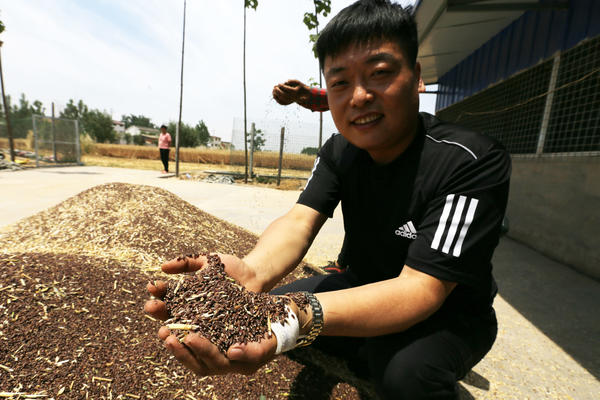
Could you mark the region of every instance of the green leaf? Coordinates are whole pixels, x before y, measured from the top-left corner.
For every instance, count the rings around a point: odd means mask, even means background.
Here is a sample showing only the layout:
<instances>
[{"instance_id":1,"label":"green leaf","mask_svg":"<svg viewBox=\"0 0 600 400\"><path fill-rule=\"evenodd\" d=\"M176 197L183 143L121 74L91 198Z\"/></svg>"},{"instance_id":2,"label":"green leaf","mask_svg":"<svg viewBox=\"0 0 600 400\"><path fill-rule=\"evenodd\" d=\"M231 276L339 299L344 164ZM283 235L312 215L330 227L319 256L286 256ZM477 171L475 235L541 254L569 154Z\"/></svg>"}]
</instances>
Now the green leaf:
<instances>
[{"instance_id":1,"label":"green leaf","mask_svg":"<svg viewBox=\"0 0 600 400\"><path fill-rule=\"evenodd\" d=\"M248 8L252 8L252 9L256 10L258 5L258 0L245 0L245 7Z\"/></svg>"}]
</instances>

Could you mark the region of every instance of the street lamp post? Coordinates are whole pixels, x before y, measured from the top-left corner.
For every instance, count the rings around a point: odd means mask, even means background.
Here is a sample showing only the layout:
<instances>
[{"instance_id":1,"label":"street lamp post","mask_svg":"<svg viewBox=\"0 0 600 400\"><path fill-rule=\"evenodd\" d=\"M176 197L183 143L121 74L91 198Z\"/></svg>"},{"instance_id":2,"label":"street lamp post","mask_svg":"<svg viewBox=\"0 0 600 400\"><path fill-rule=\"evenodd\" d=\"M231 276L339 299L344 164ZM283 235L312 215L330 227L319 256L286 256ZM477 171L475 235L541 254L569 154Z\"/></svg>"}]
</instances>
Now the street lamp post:
<instances>
[{"instance_id":1,"label":"street lamp post","mask_svg":"<svg viewBox=\"0 0 600 400\"><path fill-rule=\"evenodd\" d=\"M183 85L184 56L185 38L186 10L186 0L184 0L183 23L182 46L181 68L180 85L180 94L179 111L179 115L178 122L176 130L176 141L175 139L176 147L175 159L176 163L176 176L179 177L179 153L180 143L179 139L180 135L182 114L182 107Z\"/></svg>"},{"instance_id":2,"label":"street lamp post","mask_svg":"<svg viewBox=\"0 0 600 400\"><path fill-rule=\"evenodd\" d=\"M5 115L7 132L8 137L9 141L10 153L11 161L15 163L15 157L14 142L12 134L12 129L10 123L10 111L6 99L4 87L4 81L2 69L1 54L0 55L0 83L2 94L2 98L4 106ZM2 46L3 42L0 40L0 49Z\"/></svg>"}]
</instances>

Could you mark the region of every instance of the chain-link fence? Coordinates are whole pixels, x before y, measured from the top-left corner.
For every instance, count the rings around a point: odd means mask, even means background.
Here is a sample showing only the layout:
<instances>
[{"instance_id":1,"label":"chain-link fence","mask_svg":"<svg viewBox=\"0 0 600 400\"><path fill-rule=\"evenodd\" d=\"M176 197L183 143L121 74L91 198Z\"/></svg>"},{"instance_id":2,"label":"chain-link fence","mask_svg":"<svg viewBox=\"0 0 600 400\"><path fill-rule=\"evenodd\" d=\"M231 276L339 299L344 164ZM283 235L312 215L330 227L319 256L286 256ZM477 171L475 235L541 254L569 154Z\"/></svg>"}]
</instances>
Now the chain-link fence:
<instances>
[{"instance_id":1,"label":"chain-link fence","mask_svg":"<svg viewBox=\"0 0 600 400\"><path fill-rule=\"evenodd\" d=\"M455 122L495 137L505 145L511 154L531 156L564 155L600 155L600 37L582 42L577 46L506 80L446 108L437 113L444 120Z\"/></svg>"},{"instance_id":2,"label":"chain-link fence","mask_svg":"<svg viewBox=\"0 0 600 400\"><path fill-rule=\"evenodd\" d=\"M271 169L276 173L281 155L281 165L285 175L292 175L304 177L308 177L313 166L319 146L319 123L308 123L301 121L255 120L248 120L247 127L248 134L247 145L250 169L262 168ZM231 143L231 164L238 166L237 170L243 172L245 163L244 144L244 119L234 119ZM326 141L332 133L323 128L322 142ZM252 151L252 135L254 125L254 151Z\"/></svg>"},{"instance_id":3,"label":"chain-link fence","mask_svg":"<svg viewBox=\"0 0 600 400\"><path fill-rule=\"evenodd\" d=\"M17 163L23 166L37 166L70 163L80 163L81 156L80 150L78 124L77 120L71 120L34 115L30 118L11 120L11 125ZM8 134L5 123L0 125L0 150L6 159L10 158Z\"/></svg>"}]
</instances>

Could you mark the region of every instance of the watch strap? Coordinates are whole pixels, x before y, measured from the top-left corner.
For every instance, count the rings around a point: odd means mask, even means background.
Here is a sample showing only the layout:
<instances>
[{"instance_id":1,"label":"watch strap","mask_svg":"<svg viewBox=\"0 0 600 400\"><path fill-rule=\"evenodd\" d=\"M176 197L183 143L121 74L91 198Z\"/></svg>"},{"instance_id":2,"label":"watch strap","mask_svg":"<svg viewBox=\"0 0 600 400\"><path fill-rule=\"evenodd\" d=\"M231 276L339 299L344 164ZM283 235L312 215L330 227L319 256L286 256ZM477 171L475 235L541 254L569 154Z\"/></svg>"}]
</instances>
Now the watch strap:
<instances>
[{"instance_id":1,"label":"watch strap","mask_svg":"<svg viewBox=\"0 0 600 400\"><path fill-rule=\"evenodd\" d=\"M317 337L321 333L323 326L323 312L322 307L319 301L313 293L307 292L303 292L311 308L312 312L312 324L310 329L308 333L304 336L300 337L296 344L296 347L302 347L310 345Z\"/></svg>"}]
</instances>

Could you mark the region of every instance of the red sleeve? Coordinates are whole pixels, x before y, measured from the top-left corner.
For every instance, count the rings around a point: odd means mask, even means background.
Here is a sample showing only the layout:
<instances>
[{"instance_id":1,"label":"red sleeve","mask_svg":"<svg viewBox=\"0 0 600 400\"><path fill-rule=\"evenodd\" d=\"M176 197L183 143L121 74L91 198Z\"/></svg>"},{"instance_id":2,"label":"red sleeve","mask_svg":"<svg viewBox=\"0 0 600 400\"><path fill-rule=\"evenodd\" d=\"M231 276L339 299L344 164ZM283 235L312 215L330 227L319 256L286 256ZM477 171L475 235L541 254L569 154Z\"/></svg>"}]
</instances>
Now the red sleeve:
<instances>
[{"instance_id":1,"label":"red sleeve","mask_svg":"<svg viewBox=\"0 0 600 400\"><path fill-rule=\"evenodd\" d=\"M304 107L309 109L313 111L323 112L329 110L328 102L327 93L326 89L316 88L311 88L311 96L306 104L300 104Z\"/></svg>"}]
</instances>

